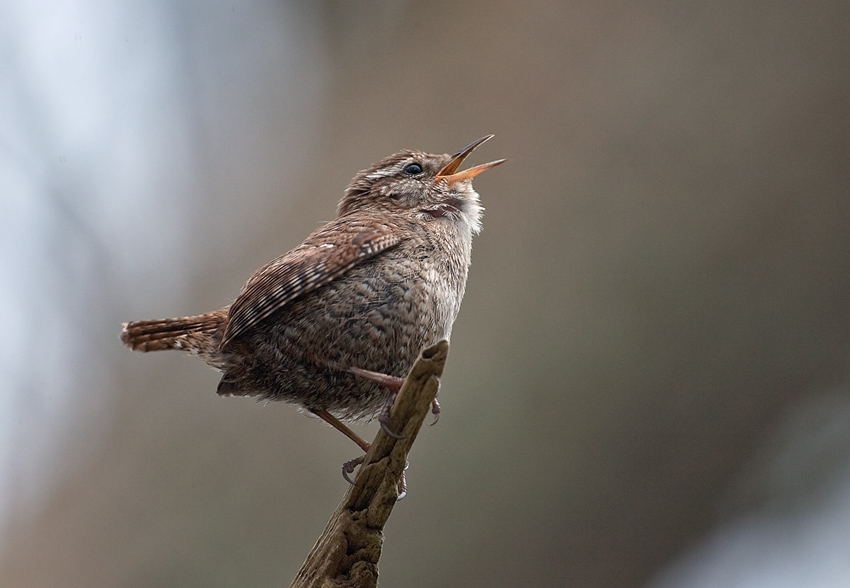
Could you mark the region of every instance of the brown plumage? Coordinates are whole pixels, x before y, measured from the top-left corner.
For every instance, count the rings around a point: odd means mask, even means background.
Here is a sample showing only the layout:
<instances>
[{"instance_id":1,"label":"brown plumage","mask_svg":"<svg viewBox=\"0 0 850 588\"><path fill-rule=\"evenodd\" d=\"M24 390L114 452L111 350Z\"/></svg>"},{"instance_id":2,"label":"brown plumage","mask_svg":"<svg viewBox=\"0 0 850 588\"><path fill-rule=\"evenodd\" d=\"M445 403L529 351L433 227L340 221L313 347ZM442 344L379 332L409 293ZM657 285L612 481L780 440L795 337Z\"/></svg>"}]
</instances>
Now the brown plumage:
<instances>
[{"instance_id":1,"label":"brown plumage","mask_svg":"<svg viewBox=\"0 0 850 588\"><path fill-rule=\"evenodd\" d=\"M504 161L493 162L458 172L461 163L487 136L453 156L401 151L356 174L339 205L337 218L312 233L299 246L256 271L231 306L193 317L125 323L121 338L132 349L142 351L181 349L196 355L223 373L218 394L251 396L294 403L328 420L370 418L380 411L388 392L381 385L350 372L353 367L403 378L421 349L441 339L448 339L463 296L470 262L472 236L480 230L481 206L471 184L473 176Z\"/></svg>"}]
</instances>

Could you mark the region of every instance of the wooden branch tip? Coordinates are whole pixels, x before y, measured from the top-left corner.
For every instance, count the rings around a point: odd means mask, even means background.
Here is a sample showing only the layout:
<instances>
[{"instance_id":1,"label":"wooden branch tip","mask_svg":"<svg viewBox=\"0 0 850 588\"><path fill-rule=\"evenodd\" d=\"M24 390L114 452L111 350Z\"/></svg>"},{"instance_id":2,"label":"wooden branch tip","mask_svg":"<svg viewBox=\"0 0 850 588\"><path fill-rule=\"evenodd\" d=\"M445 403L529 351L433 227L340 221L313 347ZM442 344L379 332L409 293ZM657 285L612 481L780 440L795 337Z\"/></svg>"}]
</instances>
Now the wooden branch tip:
<instances>
[{"instance_id":1,"label":"wooden branch tip","mask_svg":"<svg viewBox=\"0 0 850 588\"><path fill-rule=\"evenodd\" d=\"M396 398L390 413L390 428L402 436L395 439L380 428L364 459L354 483L347 491L292 583L290 588L371 588L377 586L378 570L377 565L383 542L383 529L398 498L398 483L407 464L407 457L436 396L449 348L447 340L442 340L422 350L417 360L411 368Z\"/></svg>"}]
</instances>

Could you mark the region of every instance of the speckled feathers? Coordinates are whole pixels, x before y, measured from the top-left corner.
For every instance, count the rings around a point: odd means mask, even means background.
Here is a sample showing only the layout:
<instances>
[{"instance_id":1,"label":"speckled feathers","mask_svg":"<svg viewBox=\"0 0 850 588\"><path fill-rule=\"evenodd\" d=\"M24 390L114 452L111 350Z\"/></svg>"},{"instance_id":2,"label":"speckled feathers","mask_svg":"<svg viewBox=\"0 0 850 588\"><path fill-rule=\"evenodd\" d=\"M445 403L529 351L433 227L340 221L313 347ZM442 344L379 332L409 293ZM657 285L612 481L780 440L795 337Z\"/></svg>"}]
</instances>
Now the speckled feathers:
<instances>
[{"instance_id":1,"label":"speckled feathers","mask_svg":"<svg viewBox=\"0 0 850 588\"><path fill-rule=\"evenodd\" d=\"M479 231L482 209L471 183L472 177L500 161L457 173L459 164L483 139L452 156L403 150L356 174L339 204L337 218L310 234L301 245L256 271L231 306L195 317L126 323L121 338L131 348L143 351L181 349L197 355L223 373L217 392L224 395L242 395L291 402L311 411L326 410L343 419L370 418L380 409L387 393L380 385L349 372L356 367L403 378L421 349L443 338L448 339L463 296L471 257L471 236Z\"/></svg>"}]
</instances>

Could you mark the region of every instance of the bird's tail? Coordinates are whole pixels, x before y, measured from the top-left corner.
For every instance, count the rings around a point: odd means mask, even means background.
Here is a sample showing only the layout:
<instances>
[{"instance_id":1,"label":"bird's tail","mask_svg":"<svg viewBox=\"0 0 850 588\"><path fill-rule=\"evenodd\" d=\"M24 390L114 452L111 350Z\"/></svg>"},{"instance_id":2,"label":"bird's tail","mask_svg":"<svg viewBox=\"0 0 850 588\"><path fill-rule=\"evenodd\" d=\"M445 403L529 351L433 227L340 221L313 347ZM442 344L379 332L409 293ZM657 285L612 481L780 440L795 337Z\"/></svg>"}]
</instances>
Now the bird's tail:
<instances>
[{"instance_id":1,"label":"bird's tail","mask_svg":"<svg viewBox=\"0 0 850 588\"><path fill-rule=\"evenodd\" d=\"M133 350L145 352L172 349L181 349L199 355L211 357L217 353L227 316L227 308L196 316L124 323L121 335L122 342Z\"/></svg>"}]
</instances>

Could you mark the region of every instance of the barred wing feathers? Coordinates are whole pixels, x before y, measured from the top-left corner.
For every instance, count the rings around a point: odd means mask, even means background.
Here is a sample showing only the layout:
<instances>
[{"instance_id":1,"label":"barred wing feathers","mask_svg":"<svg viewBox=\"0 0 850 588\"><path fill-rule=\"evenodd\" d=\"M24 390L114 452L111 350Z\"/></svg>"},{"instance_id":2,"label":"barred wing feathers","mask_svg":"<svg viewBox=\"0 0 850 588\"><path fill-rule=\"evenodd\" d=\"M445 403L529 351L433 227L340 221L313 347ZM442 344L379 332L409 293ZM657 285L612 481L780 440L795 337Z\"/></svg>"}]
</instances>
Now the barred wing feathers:
<instances>
[{"instance_id":1,"label":"barred wing feathers","mask_svg":"<svg viewBox=\"0 0 850 588\"><path fill-rule=\"evenodd\" d=\"M294 299L329 283L359 264L399 244L402 239L385 229L357 232L346 243L304 244L263 267L252 276L240 294L230 307L228 322L221 344L221 349Z\"/></svg>"}]
</instances>

